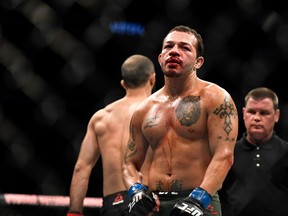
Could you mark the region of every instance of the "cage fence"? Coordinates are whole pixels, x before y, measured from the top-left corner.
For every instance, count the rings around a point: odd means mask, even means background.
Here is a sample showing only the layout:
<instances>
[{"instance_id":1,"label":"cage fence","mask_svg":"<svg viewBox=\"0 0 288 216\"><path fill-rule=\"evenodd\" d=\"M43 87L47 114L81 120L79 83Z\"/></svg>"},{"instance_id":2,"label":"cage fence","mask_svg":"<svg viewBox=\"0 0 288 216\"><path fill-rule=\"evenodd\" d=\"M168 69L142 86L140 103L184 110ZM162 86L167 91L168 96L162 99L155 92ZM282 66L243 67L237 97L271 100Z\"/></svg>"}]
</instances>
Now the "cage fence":
<instances>
[{"instance_id":1,"label":"cage fence","mask_svg":"<svg viewBox=\"0 0 288 216\"><path fill-rule=\"evenodd\" d=\"M0 194L0 216L65 216L68 210L69 202L69 196L58 196L38 195L16 194ZM87 197L84 199L84 203L83 214L86 216L95 216L99 215L99 211L102 204L102 198L97 198Z\"/></svg>"}]
</instances>

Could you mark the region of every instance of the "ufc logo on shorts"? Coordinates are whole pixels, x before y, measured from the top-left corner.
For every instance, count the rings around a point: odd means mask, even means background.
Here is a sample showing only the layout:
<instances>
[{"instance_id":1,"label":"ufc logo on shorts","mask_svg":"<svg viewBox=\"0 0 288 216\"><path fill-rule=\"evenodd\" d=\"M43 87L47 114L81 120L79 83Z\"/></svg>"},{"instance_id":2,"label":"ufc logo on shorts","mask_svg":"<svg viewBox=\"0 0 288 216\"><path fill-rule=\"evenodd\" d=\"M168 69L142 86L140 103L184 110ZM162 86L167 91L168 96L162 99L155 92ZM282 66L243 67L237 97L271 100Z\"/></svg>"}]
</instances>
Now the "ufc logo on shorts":
<instances>
[{"instance_id":1,"label":"ufc logo on shorts","mask_svg":"<svg viewBox=\"0 0 288 216\"><path fill-rule=\"evenodd\" d=\"M182 203L183 206L178 206L179 209L188 213L193 216L201 216L203 215L201 211L200 211L194 207L189 207L189 205L185 203Z\"/></svg>"}]
</instances>

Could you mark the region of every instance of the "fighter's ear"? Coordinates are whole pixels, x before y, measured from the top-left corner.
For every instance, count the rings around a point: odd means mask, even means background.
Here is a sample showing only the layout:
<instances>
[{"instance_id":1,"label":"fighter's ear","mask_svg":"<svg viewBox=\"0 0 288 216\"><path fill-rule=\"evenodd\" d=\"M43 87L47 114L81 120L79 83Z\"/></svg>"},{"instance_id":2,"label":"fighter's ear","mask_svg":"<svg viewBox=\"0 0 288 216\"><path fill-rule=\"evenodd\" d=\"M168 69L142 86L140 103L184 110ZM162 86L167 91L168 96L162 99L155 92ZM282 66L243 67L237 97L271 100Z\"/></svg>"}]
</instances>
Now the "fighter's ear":
<instances>
[{"instance_id":1,"label":"fighter's ear","mask_svg":"<svg viewBox=\"0 0 288 216\"><path fill-rule=\"evenodd\" d=\"M199 56L195 61L194 67L197 69L201 68L201 67L204 63L204 57L203 56Z\"/></svg>"},{"instance_id":2,"label":"fighter's ear","mask_svg":"<svg viewBox=\"0 0 288 216\"><path fill-rule=\"evenodd\" d=\"M150 75L150 80L149 78L150 84L153 88L154 87L156 82L156 74L154 73Z\"/></svg>"},{"instance_id":3,"label":"fighter's ear","mask_svg":"<svg viewBox=\"0 0 288 216\"><path fill-rule=\"evenodd\" d=\"M127 88L123 79L120 81L121 86L125 89L127 89Z\"/></svg>"}]
</instances>

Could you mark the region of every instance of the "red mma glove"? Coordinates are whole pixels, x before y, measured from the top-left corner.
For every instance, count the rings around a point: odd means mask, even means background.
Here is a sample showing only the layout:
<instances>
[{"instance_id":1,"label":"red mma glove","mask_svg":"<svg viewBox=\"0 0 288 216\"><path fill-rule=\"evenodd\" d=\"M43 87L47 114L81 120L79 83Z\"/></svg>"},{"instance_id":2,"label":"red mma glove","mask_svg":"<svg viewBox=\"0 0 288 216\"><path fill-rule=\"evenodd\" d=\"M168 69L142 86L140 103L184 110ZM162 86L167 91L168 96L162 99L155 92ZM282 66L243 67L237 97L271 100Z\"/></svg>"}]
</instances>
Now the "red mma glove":
<instances>
[{"instance_id":1,"label":"red mma glove","mask_svg":"<svg viewBox=\"0 0 288 216\"><path fill-rule=\"evenodd\" d=\"M79 213L72 212L68 212L66 216L85 216L83 214Z\"/></svg>"}]
</instances>

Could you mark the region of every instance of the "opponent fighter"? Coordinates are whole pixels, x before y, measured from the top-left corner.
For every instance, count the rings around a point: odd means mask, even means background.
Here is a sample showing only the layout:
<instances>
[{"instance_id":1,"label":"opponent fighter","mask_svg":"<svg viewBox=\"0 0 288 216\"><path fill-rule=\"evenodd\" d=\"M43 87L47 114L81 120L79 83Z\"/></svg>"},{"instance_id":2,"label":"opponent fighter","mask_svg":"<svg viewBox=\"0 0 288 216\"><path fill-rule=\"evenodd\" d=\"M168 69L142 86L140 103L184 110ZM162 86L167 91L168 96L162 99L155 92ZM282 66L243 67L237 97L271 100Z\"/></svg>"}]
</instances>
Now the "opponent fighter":
<instances>
[{"instance_id":1,"label":"opponent fighter","mask_svg":"<svg viewBox=\"0 0 288 216\"><path fill-rule=\"evenodd\" d=\"M67 216L79 216L83 215L83 202L87 192L91 172L96 163L101 155L103 171L103 205L100 210L100 215L105 216L120 216L128 214L128 195L122 177L123 151L128 141L129 133L129 125L131 117L136 107L146 98L151 94L155 85L155 70L153 62L145 56L141 55L132 55L123 62L121 69L122 76L121 85L125 89L126 93L124 97L108 105L104 108L96 112L91 118L88 124L86 134L82 142L81 147L77 161L75 165L70 188L70 204ZM142 171L144 173L150 163L147 162ZM148 183L144 175L143 179L144 184Z\"/></svg>"},{"instance_id":2,"label":"opponent fighter","mask_svg":"<svg viewBox=\"0 0 288 216\"><path fill-rule=\"evenodd\" d=\"M193 29L183 25L172 28L163 40L162 51L159 55L158 60L164 75L164 86L144 101L135 111L131 121L130 130L130 136L125 155L124 172L123 170L125 184L133 201L130 204L130 213L136 215L145 215L149 214L165 216L183 215L210 216L221 215L221 208L217 191L219 190L224 179L233 162L233 152L238 133L238 114L233 100L227 91L214 83L203 80L197 77L197 71L204 63L203 51L204 47L201 36ZM145 158L148 147L152 148L152 160L148 175L148 188L141 181L139 172Z\"/></svg>"}]
</instances>

